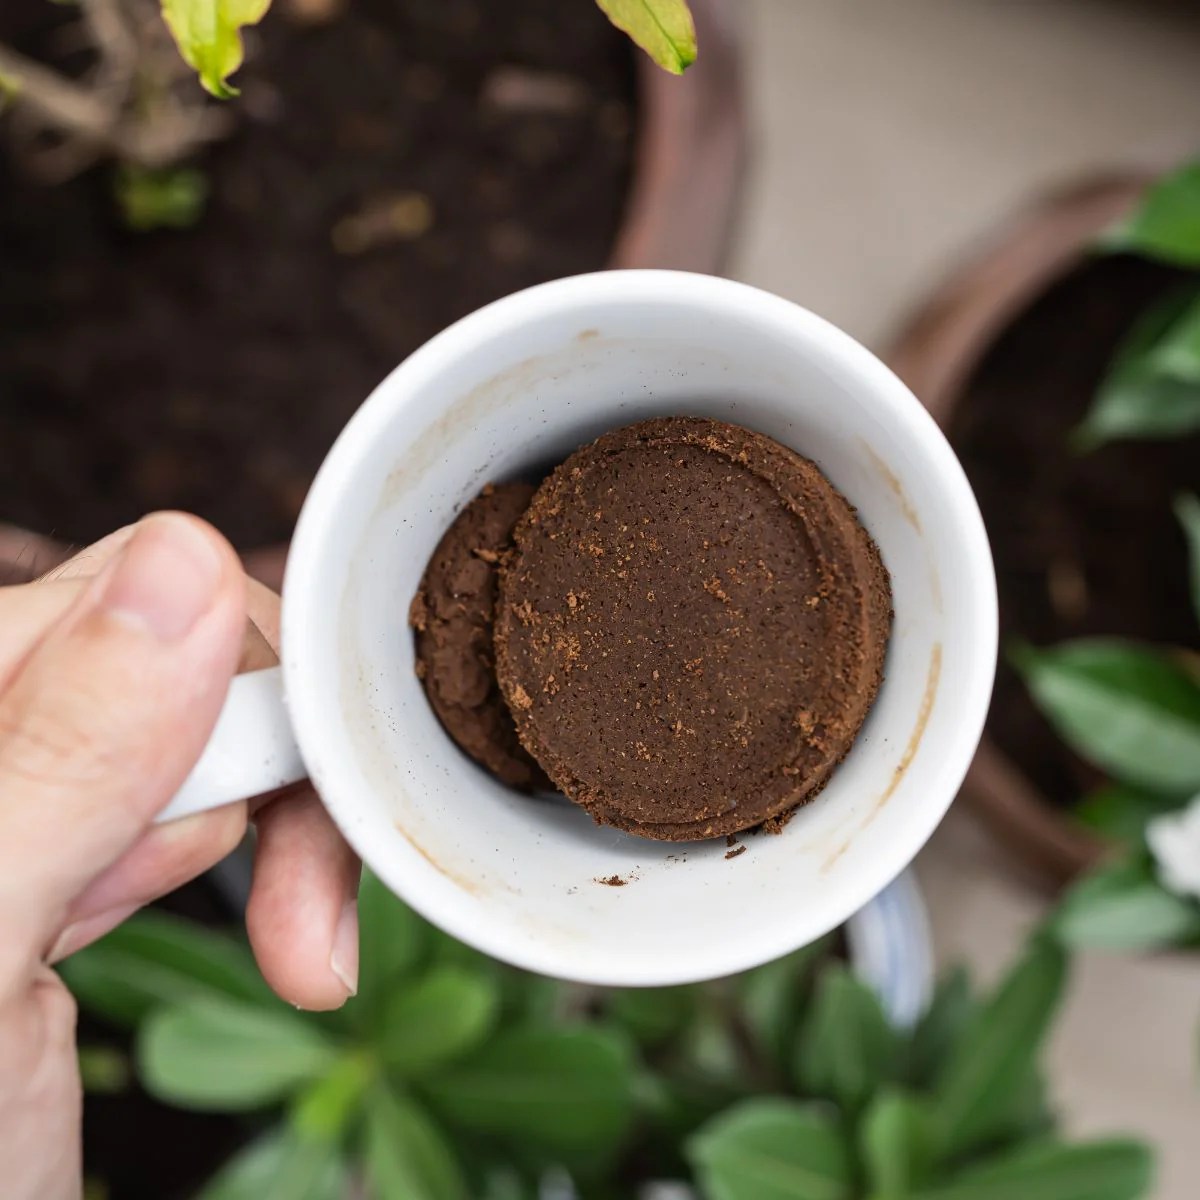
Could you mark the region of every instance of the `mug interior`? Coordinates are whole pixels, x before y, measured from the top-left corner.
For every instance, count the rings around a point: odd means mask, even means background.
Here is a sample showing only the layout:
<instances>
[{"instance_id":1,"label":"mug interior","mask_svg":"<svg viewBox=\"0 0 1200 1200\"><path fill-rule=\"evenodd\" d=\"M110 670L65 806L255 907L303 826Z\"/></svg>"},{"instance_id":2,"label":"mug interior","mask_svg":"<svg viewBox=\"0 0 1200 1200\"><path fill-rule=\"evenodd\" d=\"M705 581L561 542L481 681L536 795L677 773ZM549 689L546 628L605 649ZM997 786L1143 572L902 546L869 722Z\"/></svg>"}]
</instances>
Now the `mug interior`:
<instances>
[{"instance_id":1,"label":"mug interior","mask_svg":"<svg viewBox=\"0 0 1200 1200\"><path fill-rule=\"evenodd\" d=\"M670 984L726 974L778 956L836 927L900 873L933 830L961 783L982 727L996 658L995 584L982 522L961 468L934 423L903 385L865 349L809 312L740 284L667 272L613 272L544 285L494 304L447 330L395 370L349 424L315 481L293 544L285 588L284 656L288 701L308 768L335 820L372 870L430 920L489 954L550 975L615 985ZM536 477L592 437L645 417L676 414L710 416L766 433L815 461L858 509L891 573L896 617L882 690L853 749L818 798L798 811L780 835L740 835L748 850L729 860L724 842L659 843L596 825L575 806L514 793L466 758L441 729L417 681L407 611L431 552L456 513L489 481Z\"/></svg>"}]
</instances>

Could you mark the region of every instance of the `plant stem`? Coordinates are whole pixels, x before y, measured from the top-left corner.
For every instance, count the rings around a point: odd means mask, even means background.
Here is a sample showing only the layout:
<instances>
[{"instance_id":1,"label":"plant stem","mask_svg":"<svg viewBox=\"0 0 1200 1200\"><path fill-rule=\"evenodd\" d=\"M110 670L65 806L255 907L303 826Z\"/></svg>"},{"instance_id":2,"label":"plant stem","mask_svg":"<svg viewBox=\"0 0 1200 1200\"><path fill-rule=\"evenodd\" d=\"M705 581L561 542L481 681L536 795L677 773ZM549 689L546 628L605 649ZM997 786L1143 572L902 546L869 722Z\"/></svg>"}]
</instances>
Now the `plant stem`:
<instances>
[{"instance_id":1,"label":"plant stem","mask_svg":"<svg viewBox=\"0 0 1200 1200\"><path fill-rule=\"evenodd\" d=\"M98 148L112 147L116 114L87 89L0 43L0 74L15 82L17 90L15 101L27 106L48 122L90 142Z\"/></svg>"}]
</instances>

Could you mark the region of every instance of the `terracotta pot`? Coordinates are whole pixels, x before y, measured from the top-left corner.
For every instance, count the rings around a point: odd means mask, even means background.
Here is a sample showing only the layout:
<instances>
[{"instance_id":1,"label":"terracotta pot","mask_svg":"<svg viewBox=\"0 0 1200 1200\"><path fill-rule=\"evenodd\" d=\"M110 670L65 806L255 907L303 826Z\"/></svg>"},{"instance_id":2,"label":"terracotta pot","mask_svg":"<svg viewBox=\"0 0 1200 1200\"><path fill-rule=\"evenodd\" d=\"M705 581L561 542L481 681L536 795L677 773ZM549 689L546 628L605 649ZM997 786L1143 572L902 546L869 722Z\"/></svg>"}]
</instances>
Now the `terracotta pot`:
<instances>
[{"instance_id":1,"label":"terracotta pot","mask_svg":"<svg viewBox=\"0 0 1200 1200\"><path fill-rule=\"evenodd\" d=\"M1097 234L1131 209L1153 176L1138 174L1117 174L1084 181L1052 194L1018 216L922 306L885 357L944 427L948 425L973 373L1008 325L1049 287L1082 261ZM1017 763L1002 752L986 733L961 793L1003 844L1048 881L1060 885L1094 863L1106 850L1105 844L1039 792Z\"/></svg>"},{"instance_id":2,"label":"terracotta pot","mask_svg":"<svg viewBox=\"0 0 1200 1200\"><path fill-rule=\"evenodd\" d=\"M718 273L723 265L732 227L747 148L745 107L741 81L738 23L743 15L734 0L692 0L699 48L698 60L681 79L665 73L643 55L638 57L641 120L635 154L635 173L623 224L614 245L609 265L616 268L652 267Z\"/></svg>"},{"instance_id":3,"label":"terracotta pot","mask_svg":"<svg viewBox=\"0 0 1200 1200\"><path fill-rule=\"evenodd\" d=\"M683 78L671 77L638 52L639 116L633 175L624 218L608 262L614 268L654 267L716 273L721 269L731 233L746 150L746 117L741 82L737 5L731 0L691 0L701 55ZM69 548L56 540L0 523L0 584L28 580L48 571L69 555ZM280 544L248 552L244 558L249 573L277 591L281 586L288 545Z\"/></svg>"}]
</instances>

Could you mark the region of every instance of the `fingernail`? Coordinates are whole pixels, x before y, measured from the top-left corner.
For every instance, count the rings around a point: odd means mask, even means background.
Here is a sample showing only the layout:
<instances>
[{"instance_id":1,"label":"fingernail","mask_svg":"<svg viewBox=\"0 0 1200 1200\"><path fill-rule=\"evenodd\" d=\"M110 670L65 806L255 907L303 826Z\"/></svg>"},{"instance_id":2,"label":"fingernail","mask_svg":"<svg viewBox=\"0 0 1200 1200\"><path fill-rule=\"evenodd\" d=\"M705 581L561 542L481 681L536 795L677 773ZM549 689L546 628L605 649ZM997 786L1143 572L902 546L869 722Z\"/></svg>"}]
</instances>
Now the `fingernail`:
<instances>
[{"instance_id":1,"label":"fingernail","mask_svg":"<svg viewBox=\"0 0 1200 1200\"><path fill-rule=\"evenodd\" d=\"M45 961L48 965L53 965L100 938L124 921L142 906L138 904L125 904L74 922L65 927L46 954Z\"/></svg>"},{"instance_id":2,"label":"fingernail","mask_svg":"<svg viewBox=\"0 0 1200 1200\"><path fill-rule=\"evenodd\" d=\"M196 522L177 514L158 514L142 522L116 562L102 596L102 605L113 615L144 628L160 640L170 642L185 637L212 605L223 570L219 550Z\"/></svg>"},{"instance_id":3,"label":"fingernail","mask_svg":"<svg viewBox=\"0 0 1200 1200\"><path fill-rule=\"evenodd\" d=\"M336 925L330 961L332 971L346 989L350 998L357 994L359 965L359 933L356 901L351 900L343 906Z\"/></svg>"}]
</instances>

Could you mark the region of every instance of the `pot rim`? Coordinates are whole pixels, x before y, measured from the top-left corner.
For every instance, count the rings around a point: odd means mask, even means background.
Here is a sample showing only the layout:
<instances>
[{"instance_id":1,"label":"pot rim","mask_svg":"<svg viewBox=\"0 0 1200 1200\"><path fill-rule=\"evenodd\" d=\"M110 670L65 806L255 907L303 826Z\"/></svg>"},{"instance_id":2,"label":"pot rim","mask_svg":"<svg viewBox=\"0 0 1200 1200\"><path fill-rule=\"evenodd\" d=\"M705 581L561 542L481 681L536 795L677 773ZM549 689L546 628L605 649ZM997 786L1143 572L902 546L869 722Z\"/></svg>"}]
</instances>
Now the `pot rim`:
<instances>
[{"instance_id":1,"label":"pot rim","mask_svg":"<svg viewBox=\"0 0 1200 1200\"><path fill-rule=\"evenodd\" d=\"M943 428L948 426L974 373L995 341L1035 299L1084 260L1096 235L1130 210L1158 173L1131 169L1084 177L1048 193L1021 212L918 307L882 357L912 389ZM960 792L1005 848L1046 881L1059 887L1100 860L1108 850L1105 842L1050 802L1016 762L998 747L986 730Z\"/></svg>"}]
</instances>

